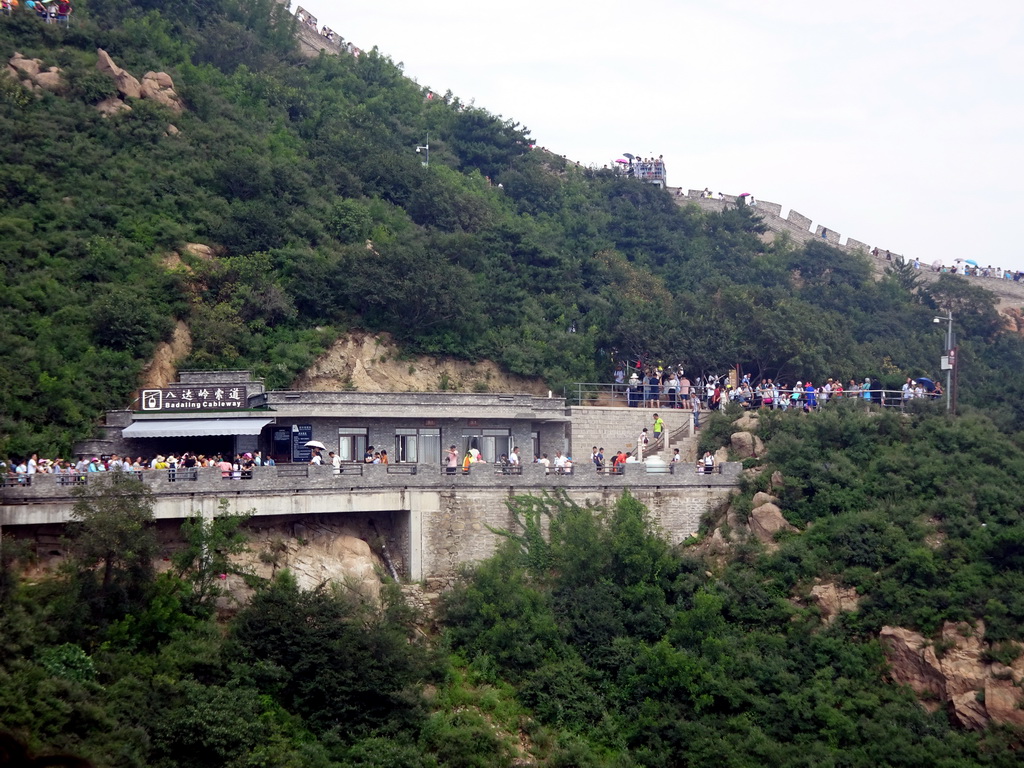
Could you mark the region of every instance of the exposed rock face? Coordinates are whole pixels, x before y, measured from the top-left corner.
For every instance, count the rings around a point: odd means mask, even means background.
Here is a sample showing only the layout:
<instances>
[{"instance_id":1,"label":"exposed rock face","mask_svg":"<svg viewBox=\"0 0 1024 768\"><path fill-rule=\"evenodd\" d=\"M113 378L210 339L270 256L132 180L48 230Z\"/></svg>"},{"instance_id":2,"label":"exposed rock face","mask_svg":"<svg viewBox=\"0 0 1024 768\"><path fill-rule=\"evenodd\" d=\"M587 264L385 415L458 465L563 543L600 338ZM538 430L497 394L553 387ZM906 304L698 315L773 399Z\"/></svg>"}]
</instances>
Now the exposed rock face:
<instances>
[{"instance_id":1,"label":"exposed rock face","mask_svg":"<svg viewBox=\"0 0 1024 768\"><path fill-rule=\"evenodd\" d=\"M842 588L831 582L812 586L811 595L820 610L826 624L831 624L840 613L857 611L859 606L859 597L855 588Z\"/></svg>"},{"instance_id":2,"label":"exposed rock face","mask_svg":"<svg viewBox=\"0 0 1024 768\"><path fill-rule=\"evenodd\" d=\"M1013 306L1002 309L1004 325L1005 329L1012 333L1020 335L1024 335L1024 312L1020 309Z\"/></svg>"},{"instance_id":3,"label":"exposed rock face","mask_svg":"<svg viewBox=\"0 0 1024 768\"><path fill-rule=\"evenodd\" d=\"M989 678L985 680L984 710L994 722L1011 724L1017 726L1024 726L1024 710L1021 709L1022 693L1021 689L1015 685L1013 680Z\"/></svg>"},{"instance_id":4,"label":"exposed rock face","mask_svg":"<svg viewBox=\"0 0 1024 768\"><path fill-rule=\"evenodd\" d=\"M40 73L34 78L36 85L42 89L60 95L66 92L67 88L66 83L59 69L52 67L49 71Z\"/></svg>"},{"instance_id":5,"label":"exposed rock face","mask_svg":"<svg viewBox=\"0 0 1024 768\"><path fill-rule=\"evenodd\" d=\"M199 243L187 243L184 247L185 252L196 257L209 260L214 258L216 254L215 249L211 246Z\"/></svg>"},{"instance_id":6,"label":"exposed rock face","mask_svg":"<svg viewBox=\"0 0 1024 768\"><path fill-rule=\"evenodd\" d=\"M171 341L158 344L150 361L143 370L140 379L140 385L144 388L160 388L176 380L178 362L188 356L191 350L192 339L188 327L183 321L179 320L176 325Z\"/></svg>"},{"instance_id":7,"label":"exposed rock face","mask_svg":"<svg viewBox=\"0 0 1024 768\"><path fill-rule=\"evenodd\" d=\"M776 471L771 474L770 482L772 490L778 490L784 487L784 479L782 474L780 471Z\"/></svg>"},{"instance_id":8,"label":"exposed rock face","mask_svg":"<svg viewBox=\"0 0 1024 768\"><path fill-rule=\"evenodd\" d=\"M97 104L96 108L103 116L108 117L124 112L129 112L133 109L120 99L114 96L110 96Z\"/></svg>"},{"instance_id":9,"label":"exposed rock face","mask_svg":"<svg viewBox=\"0 0 1024 768\"><path fill-rule=\"evenodd\" d=\"M763 455L764 449L762 441L756 436L748 432L736 432L731 435L730 440L733 452L741 459L749 458Z\"/></svg>"},{"instance_id":10,"label":"exposed rock face","mask_svg":"<svg viewBox=\"0 0 1024 768\"><path fill-rule=\"evenodd\" d=\"M758 426L758 417L756 413L746 412L741 415L734 423L734 425L738 430L747 431L754 431Z\"/></svg>"},{"instance_id":11,"label":"exposed rock face","mask_svg":"<svg viewBox=\"0 0 1024 768\"><path fill-rule=\"evenodd\" d=\"M948 622L943 626L939 642L944 650L940 657L932 643L916 632L899 627L883 627L879 636L895 681L909 686L920 696L925 707L933 711L944 704L950 707L955 718L964 727L982 729L990 722L1024 725L1024 711L1020 708L1024 698L1024 690L1016 686L1013 679L999 679L1008 673L1012 676L1015 668L1022 664L1019 658L1012 669L1000 664L991 664L985 660L984 626L980 621L976 630L967 625ZM984 701L979 701L979 693L983 693Z\"/></svg>"},{"instance_id":12,"label":"exposed rock face","mask_svg":"<svg viewBox=\"0 0 1024 768\"><path fill-rule=\"evenodd\" d=\"M763 492L756 492L752 501L752 506L756 508L764 504L771 503L776 504L780 501L778 498L770 494Z\"/></svg>"},{"instance_id":13,"label":"exposed rock face","mask_svg":"<svg viewBox=\"0 0 1024 768\"><path fill-rule=\"evenodd\" d=\"M62 71L57 67L50 67L44 70L42 60L25 58L21 53L15 52L4 69L10 75L17 79L26 76L20 83L25 87L33 91L46 90L58 94L62 94L67 90L67 85L62 75Z\"/></svg>"},{"instance_id":14,"label":"exposed rock face","mask_svg":"<svg viewBox=\"0 0 1024 768\"><path fill-rule=\"evenodd\" d=\"M178 113L182 112L184 108L180 98L174 90L173 82L169 75L163 72L148 72L144 75L141 85L141 96L159 103Z\"/></svg>"},{"instance_id":15,"label":"exposed rock face","mask_svg":"<svg viewBox=\"0 0 1024 768\"><path fill-rule=\"evenodd\" d=\"M781 510L776 504L768 502L754 508L750 516L748 524L751 532L757 539L771 549L778 547L773 537L777 532L783 530L793 531L797 529L786 521Z\"/></svg>"},{"instance_id":16,"label":"exposed rock face","mask_svg":"<svg viewBox=\"0 0 1024 768\"><path fill-rule=\"evenodd\" d=\"M122 98L142 98L142 88L138 80L128 72L117 65L105 50L98 49L97 69L113 78Z\"/></svg>"},{"instance_id":17,"label":"exposed rock face","mask_svg":"<svg viewBox=\"0 0 1024 768\"><path fill-rule=\"evenodd\" d=\"M341 338L292 384L295 389L318 391L335 391L349 387L365 392L397 391L436 391L443 388L453 391L462 391L521 392L544 396L548 390L543 381L508 374L490 360L473 363L447 358L420 356L410 359L401 355L401 351L388 334L370 334L355 331Z\"/></svg>"},{"instance_id":18,"label":"exposed rock face","mask_svg":"<svg viewBox=\"0 0 1024 768\"><path fill-rule=\"evenodd\" d=\"M36 77L42 70L42 60L25 58L20 52L15 52L11 59L9 60L9 64L14 70L30 77Z\"/></svg>"}]
</instances>

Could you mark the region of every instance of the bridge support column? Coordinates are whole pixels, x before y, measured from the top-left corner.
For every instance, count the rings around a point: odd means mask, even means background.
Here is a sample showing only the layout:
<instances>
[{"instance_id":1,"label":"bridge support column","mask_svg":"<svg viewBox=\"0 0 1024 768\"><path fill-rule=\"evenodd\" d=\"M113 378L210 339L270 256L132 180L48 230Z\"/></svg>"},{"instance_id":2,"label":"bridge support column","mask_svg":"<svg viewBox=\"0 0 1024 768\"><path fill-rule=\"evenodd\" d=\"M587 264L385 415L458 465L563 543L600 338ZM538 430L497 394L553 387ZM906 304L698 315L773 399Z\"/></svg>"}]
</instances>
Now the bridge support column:
<instances>
[{"instance_id":1,"label":"bridge support column","mask_svg":"<svg viewBox=\"0 0 1024 768\"><path fill-rule=\"evenodd\" d=\"M424 517L433 517L440 511L440 494L435 491L411 491L409 501L409 534L407 559L408 565L408 577L410 581L421 581L424 577Z\"/></svg>"}]
</instances>

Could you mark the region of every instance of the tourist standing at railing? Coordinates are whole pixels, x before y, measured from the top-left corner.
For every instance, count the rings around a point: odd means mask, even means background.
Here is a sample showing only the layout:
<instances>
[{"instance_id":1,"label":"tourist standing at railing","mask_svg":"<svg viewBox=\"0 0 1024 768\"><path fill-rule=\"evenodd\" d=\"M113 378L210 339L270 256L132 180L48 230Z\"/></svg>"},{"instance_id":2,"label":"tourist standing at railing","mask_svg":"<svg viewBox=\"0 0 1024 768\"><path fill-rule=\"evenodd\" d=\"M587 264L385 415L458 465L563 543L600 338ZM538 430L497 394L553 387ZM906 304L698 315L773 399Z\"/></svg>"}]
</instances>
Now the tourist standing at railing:
<instances>
[{"instance_id":1,"label":"tourist standing at railing","mask_svg":"<svg viewBox=\"0 0 1024 768\"><path fill-rule=\"evenodd\" d=\"M715 460L713 455L710 451L706 451L702 459L704 473L709 474L713 473L714 469Z\"/></svg>"},{"instance_id":2,"label":"tourist standing at railing","mask_svg":"<svg viewBox=\"0 0 1024 768\"><path fill-rule=\"evenodd\" d=\"M684 373L679 380L679 390L680 408L688 408L690 404L692 383Z\"/></svg>"},{"instance_id":3,"label":"tourist standing at railing","mask_svg":"<svg viewBox=\"0 0 1024 768\"><path fill-rule=\"evenodd\" d=\"M509 463L514 467L518 467L521 465L520 458L520 449L517 447L515 447L512 452L509 456Z\"/></svg>"},{"instance_id":4,"label":"tourist standing at railing","mask_svg":"<svg viewBox=\"0 0 1024 768\"><path fill-rule=\"evenodd\" d=\"M678 408L681 401L681 382L677 372L672 371L667 382L667 391L668 407L673 409Z\"/></svg>"},{"instance_id":5,"label":"tourist standing at railing","mask_svg":"<svg viewBox=\"0 0 1024 768\"><path fill-rule=\"evenodd\" d=\"M446 459L446 470L447 474L455 474L458 466L458 452L456 447L453 443L449 448Z\"/></svg>"},{"instance_id":6,"label":"tourist standing at railing","mask_svg":"<svg viewBox=\"0 0 1024 768\"><path fill-rule=\"evenodd\" d=\"M652 369L648 372L647 381L647 407L660 407L660 381L656 370Z\"/></svg>"}]
</instances>

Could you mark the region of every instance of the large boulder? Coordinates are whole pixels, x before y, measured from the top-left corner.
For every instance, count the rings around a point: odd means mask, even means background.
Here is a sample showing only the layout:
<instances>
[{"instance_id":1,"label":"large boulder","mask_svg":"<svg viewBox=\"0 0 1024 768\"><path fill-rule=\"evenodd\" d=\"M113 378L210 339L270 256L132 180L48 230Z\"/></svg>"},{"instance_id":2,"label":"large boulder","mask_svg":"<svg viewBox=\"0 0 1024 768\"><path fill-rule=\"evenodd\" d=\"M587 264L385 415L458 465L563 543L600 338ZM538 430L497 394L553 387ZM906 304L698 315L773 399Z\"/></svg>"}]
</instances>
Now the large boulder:
<instances>
[{"instance_id":1,"label":"large boulder","mask_svg":"<svg viewBox=\"0 0 1024 768\"><path fill-rule=\"evenodd\" d=\"M105 50L98 49L97 69L113 78L122 98L140 98L142 94L142 88L138 80L128 72L117 65Z\"/></svg>"},{"instance_id":2,"label":"large boulder","mask_svg":"<svg viewBox=\"0 0 1024 768\"><path fill-rule=\"evenodd\" d=\"M67 84L58 68L54 67L46 72L42 72L35 76L34 81L41 89L46 90L59 95L64 94L67 90Z\"/></svg>"},{"instance_id":3,"label":"large boulder","mask_svg":"<svg viewBox=\"0 0 1024 768\"><path fill-rule=\"evenodd\" d=\"M29 59L25 57L19 52L15 52L9 62L10 66L22 74L34 77L42 71L42 60L38 59Z\"/></svg>"},{"instance_id":4,"label":"large boulder","mask_svg":"<svg viewBox=\"0 0 1024 768\"><path fill-rule=\"evenodd\" d=\"M144 75L141 85L141 96L159 103L178 113L182 112L184 108L180 98L174 90L173 82L169 75L163 72L148 72Z\"/></svg>"},{"instance_id":5,"label":"large boulder","mask_svg":"<svg viewBox=\"0 0 1024 768\"><path fill-rule=\"evenodd\" d=\"M749 517L748 525L751 532L757 539L770 548L777 546L774 538L776 533L783 530L793 531L797 529L786 521L781 510L776 504L769 502L754 508Z\"/></svg>"},{"instance_id":6,"label":"large boulder","mask_svg":"<svg viewBox=\"0 0 1024 768\"><path fill-rule=\"evenodd\" d=\"M730 441L733 452L741 459L763 456L764 448L762 441L756 436L747 431L733 433L730 438Z\"/></svg>"},{"instance_id":7,"label":"large boulder","mask_svg":"<svg viewBox=\"0 0 1024 768\"><path fill-rule=\"evenodd\" d=\"M770 494L758 491L760 492L755 493L752 502L752 507L756 508L764 504L771 503L776 504L780 501L778 498Z\"/></svg>"},{"instance_id":8,"label":"large boulder","mask_svg":"<svg viewBox=\"0 0 1024 768\"><path fill-rule=\"evenodd\" d=\"M737 429L745 431L754 431L758 426L759 421L757 414L752 412L744 412L739 418L735 420L734 425Z\"/></svg>"},{"instance_id":9,"label":"large boulder","mask_svg":"<svg viewBox=\"0 0 1024 768\"><path fill-rule=\"evenodd\" d=\"M105 117L109 117L127 111L132 111L131 107L116 96L111 96L97 104L95 108Z\"/></svg>"}]
</instances>

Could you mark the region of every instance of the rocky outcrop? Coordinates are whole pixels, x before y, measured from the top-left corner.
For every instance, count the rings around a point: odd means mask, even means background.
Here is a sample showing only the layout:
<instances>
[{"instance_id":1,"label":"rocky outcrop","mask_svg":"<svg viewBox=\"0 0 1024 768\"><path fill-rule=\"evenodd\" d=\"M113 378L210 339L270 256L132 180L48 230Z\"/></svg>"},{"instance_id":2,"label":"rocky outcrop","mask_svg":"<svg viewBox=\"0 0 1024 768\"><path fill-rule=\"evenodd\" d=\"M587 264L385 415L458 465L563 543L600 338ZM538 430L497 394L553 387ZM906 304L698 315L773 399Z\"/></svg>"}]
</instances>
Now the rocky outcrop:
<instances>
[{"instance_id":1,"label":"rocky outcrop","mask_svg":"<svg viewBox=\"0 0 1024 768\"><path fill-rule=\"evenodd\" d=\"M730 442L733 452L739 459L743 459L762 456L764 452L764 447L762 441L757 436L745 431L733 433L730 438Z\"/></svg>"},{"instance_id":2,"label":"rocky outcrop","mask_svg":"<svg viewBox=\"0 0 1024 768\"><path fill-rule=\"evenodd\" d=\"M9 61L9 66L16 76L21 75L26 75L29 77L34 77L42 71L43 62L39 59L29 59L25 57L19 52L15 52Z\"/></svg>"},{"instance_id":3,"label":"rocky outcrop","mask_svg":"<svg viewBox=\"0 0 1024 768\"><path fill-rule=\"evenodd\" d=\"M97 69L110 76L114 80L121 98L141 98L142 90L140 82L131 74L117 65L105 50L98 49Z\"/></svg>"},{"instance_id":4,"label":"rocky outcrop","mask_svg":"<svg viewBox=\"0 0 1024 768\"><path fill-rule=\"evenodd\" d=\"M781 510L775 503L768 502L756 507L751 512L748 524L751 534L772 551L778 547L774 536L780 531L796 531L797 529L785 520Z\"/></svg>"},{"instance_id":5,"label":"rocky outcrop","mask_svg":"<svg viewBox=\"0 0 1024 768\"><path fill-rule=\"evenodd\" d=\"M61 95L67 91L67 85L61 69L54 66L45 69L42 59L26 59L20 52L16 52L9 61L5 71L29 90L37 91L44 90Z\"/></svg>"},{"instance_id":6,"label":"rocky outcrop","mask_svg":"<svg viewBox=\"0 0 1024 768\"><path fill-rule=\"evenodd\" d=\"M217 250L209 245L198 243L187 243L183 250L188 254L204 260L212 260L217 254Z\"/></svg>"},{"instance_id":7,"label":"rocky outcrop","mask_svg":"<svg viewBox=\"0 0 1024 768\"><path fill-rule=\"evenodd\" d=\"M97 69L111 77L114 81L118 90L119 100L144 98L159 103L177 113L184 112L183 102L174 89L173 79L165 72L146 72L141 82L130 73L117 65L105 50L97 49ZM116 107L110 98L96 107L107 117L125 109ZM169 126L167 134L172 135L178 132L174 126Z\"/></svg>"},{"instance_id":8,"label":"rocky outcrop","mask_svg":"<svg viewBox=\"0 0 1024 768\"><path fill-rule=\"evenodd\" d=\"M181 113L184 109L181 99L175 91L173 81L167 73L161 72L148 72L144 75L141 85L141 94L142 98L153 100L167 107L177 113Z\"/></svg>"},{"instance_id":9,"label":"rocky outcrop","mask_svg":"<svg viewBox=\"0 0 1024 768\"><path fill-rule=\"evenodd\" d=\"M133 111L131 107L123 101L115 96L111 96L97 104L96 109L105 117L113 116L122 112L128 112Z\"/></svg>"},{"instance_id":10,"label":"rocky outcrop","mask_svg":"<svg viewBox=\"0 0 1024 768\"><path fill-rule=\"evenodd\" d=\"M291 385L296 389L316 391L334 391L351 387L364 392L393 391L397 392L447 390L456 391L523 392L544 396L549 389L542 380L517 376L504 371L494 362L485 360L474 363L454 359L422 355L411 358L400 349L390 335L354 332L342 337L303 374Z\"/></svg>"},{"instance_id":11,"label":"rocky outcrop","mask_svg":"<svg viewBox=\"0 0 1024 768\"><path fill-rule=\"evenodd\" d=\"M62 96L67 90L67 84L60 69L56 67L51 67L45 72L40 72L34 79L36 85L42 89Z\"/></svg>"},{"instance_id":12,"label":"rocky outcrop","mask_svg":"<svg viewBox=\"0 0 1024 768\"><path fill-rule=\"evenodd\" d=\"M934 643L918 633L900 627L882 627L880 641L890 666L891 676L896 682L907 685L918 695L925 707L933 711L943 706L949 707L954 718L964 727L981 730L991 722L1024 726L1024 690L1019 686L1024 673L1024 660L1019 658L1012 667L986 661L987 645L984 641L984 626L980 621L975 629L964 623L945 622L940 638Z\"/></svg>"},{"instance_id":13,"label":"rocky outcrop","mask_svg":"<svg viewBox=\"0 0 1024 768\"><path fill-rule=\"evenodd\" d=\"M190 354L192 346L192 337L187 326L183 321L178 320L171 341L158 344L151 359L142 372L140 378L140 384L142 388L161 388L177 380L177 364Z\"/></svg>"},{"instance_id":14,"label":"rocky outcrop","mask_svg":"<svg viewBox=\"0 0 1024 768\"><path fill-rule=\"evenodd\" d=\"M738 430L745 431L753 431L757 429L759 422L757 414L752 412L745 412L740 417L735 420L734 425Z\"/></svg>"},{"instance_id":15,"label":"rocky outcrop","mask_svg":"<svg viewBox=\"0 0 1024 768\"><path fill-rule=\"evenodd\" d=\"M822 618L826 625L833 623L837 616L846 612L854 612L858 610L860 598L855 588L845 588L832 583L821 583L811 588L811 597L817 605L821 613Z\"/></svg>"}]
</instances>

